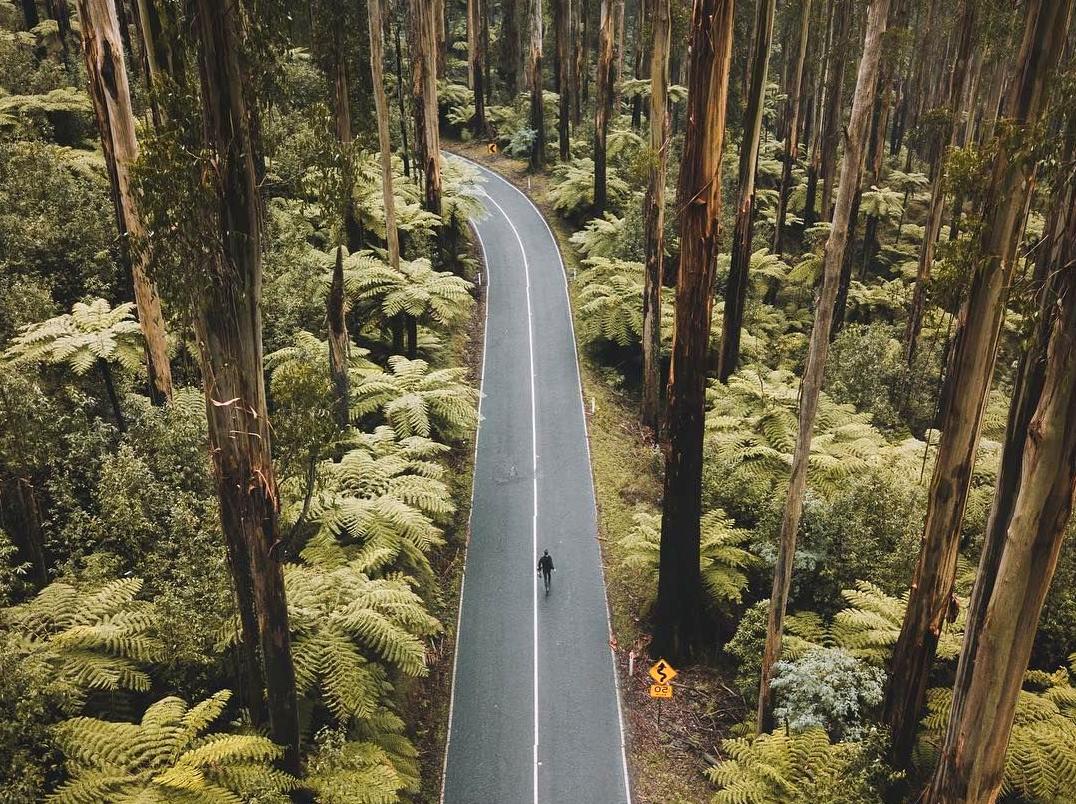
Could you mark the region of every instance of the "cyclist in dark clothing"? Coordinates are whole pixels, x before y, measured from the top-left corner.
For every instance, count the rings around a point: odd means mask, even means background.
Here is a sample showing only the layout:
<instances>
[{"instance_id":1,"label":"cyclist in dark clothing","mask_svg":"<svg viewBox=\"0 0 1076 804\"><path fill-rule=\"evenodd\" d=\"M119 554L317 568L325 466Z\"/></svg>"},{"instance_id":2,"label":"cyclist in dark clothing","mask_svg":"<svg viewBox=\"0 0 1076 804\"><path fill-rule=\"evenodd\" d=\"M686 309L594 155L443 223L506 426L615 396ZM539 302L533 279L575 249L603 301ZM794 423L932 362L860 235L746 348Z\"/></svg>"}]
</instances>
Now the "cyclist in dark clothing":
<instances>
[{"instance_id":1,"label":"cyclist in dark clothing","mask_svg":"<svg viewBox=\"0 0 1076 804\"><path fill-rule=\"evenodd\" d=\"M554 570L553 562L548 550L545 550L538 561L537 567L538 571L543 577L546 593L549 593L551 585L551 575Z\"/></svg>"}]
</instances>

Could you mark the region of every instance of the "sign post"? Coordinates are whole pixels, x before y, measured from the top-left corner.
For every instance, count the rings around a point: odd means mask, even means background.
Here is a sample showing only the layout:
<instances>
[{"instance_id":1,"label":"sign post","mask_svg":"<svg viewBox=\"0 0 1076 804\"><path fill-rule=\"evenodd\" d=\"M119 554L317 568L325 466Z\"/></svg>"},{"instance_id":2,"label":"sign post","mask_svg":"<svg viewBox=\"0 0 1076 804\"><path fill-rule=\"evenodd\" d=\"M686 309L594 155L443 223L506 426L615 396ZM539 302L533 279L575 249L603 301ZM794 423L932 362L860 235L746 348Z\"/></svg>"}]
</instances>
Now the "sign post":
<instances>
[{"instance_id":1,"label":"sign post","mask_svg":"<svg viewBox=\"0 0 1076 804\"><path fill-rule=\"evenodd\" d=\"M657 726L660 731L661 711L661 703L663 699L671 699L673 695L673 688L671 682L679 674L666 660L660 659L649 669L649 674L654 683L650 684L649 693L651 698L657 699L658 706L657 721Z\"/></svg>"}]
</instances>

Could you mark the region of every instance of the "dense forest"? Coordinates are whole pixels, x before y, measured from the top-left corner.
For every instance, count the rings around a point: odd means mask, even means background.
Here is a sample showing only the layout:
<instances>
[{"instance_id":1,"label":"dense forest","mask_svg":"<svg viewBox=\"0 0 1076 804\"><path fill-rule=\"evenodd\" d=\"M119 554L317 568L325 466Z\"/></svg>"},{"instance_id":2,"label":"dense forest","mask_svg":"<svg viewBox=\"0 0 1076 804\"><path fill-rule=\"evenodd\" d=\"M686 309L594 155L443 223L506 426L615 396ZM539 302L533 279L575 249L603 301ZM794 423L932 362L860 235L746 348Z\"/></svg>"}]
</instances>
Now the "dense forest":
<instances>
[{"instance_id":1,"label":"dense forest","mask_svg":"<svg viewBox=\"0 0 1076 804\"><path fill-rule=\"evenodd\" d=\"M0 0L0 800L15 802L415 802L440 800L481 393L487 277L473 223L487 214L481 162L527 191L562 245L578 347L633 798L640 802L1076 802L1076 547L1072 541L1076 442L1076 0L231 0ZM646 657L671 661L684 684L663 715L646 696Z\"/></svg>"}]
</instances>

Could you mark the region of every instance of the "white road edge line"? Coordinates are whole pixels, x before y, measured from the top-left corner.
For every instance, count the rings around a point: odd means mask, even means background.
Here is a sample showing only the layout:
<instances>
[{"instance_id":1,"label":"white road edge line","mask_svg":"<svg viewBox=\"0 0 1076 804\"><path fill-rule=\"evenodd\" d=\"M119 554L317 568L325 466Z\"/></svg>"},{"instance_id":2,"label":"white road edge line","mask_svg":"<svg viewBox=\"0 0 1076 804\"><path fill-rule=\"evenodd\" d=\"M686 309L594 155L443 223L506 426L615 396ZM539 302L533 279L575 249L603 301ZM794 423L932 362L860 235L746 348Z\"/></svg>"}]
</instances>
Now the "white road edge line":
<instances>
[{"instance_id":1,"label":"white road edge line","mask_svg":"<svg viewBox=\"0 0 1076 804\"><path fill-rule=\"evenodd\" d=\"M449 751L451 741L456 687L457 669L462 621L462 608L465 588L467 557L470 547L471 526L474 508L474 496L478 463L478 452L482 418L482 400L484 396L486 359L488 349L490 292L492 286L488 261L484 242L481 237L476 223L472 222L472 228L480 244L485 272L483 339L482 363L480 371L480 378L478 408L478 420L476 425L474 455L472 467L472 480L471 503L468 517L467 540L464 551L464 561L461 578L456 625L455 641L450 689L450 704L442 770L442 778L440 794L440 803L444 804Z\"/></svg>"},{"instance_id":2,"label":"white road edge line","mask_svg":"<svg viewBox=\"0 0 1076 804\"><path fill-rule=\"evenodd\" d=\"M595 508L595 526L598 521L597 502L593 479L593 462L591 458L588 426L582 389L581 374L578 356L578 342L575 336L574 323L567 274L558 242L545 217L530 198L518 188L498 173L474 161L458 155L453 155L462 160L468 162L504 183L525 199L535 211L547 230L561 266L567 303L567 313L572 334L577 376L580 393L580 403L586 435L586 447L591 468L590 479ZM605 580L604 562L599 560L603 578L603 593L605 599L612 671L616 693L619 725L622 767L626 801L631 804L632 800L629 771L626 756L626 747L623 711L615 651L612 644L613 637L607 587ZM599 559L601 559L601 552L599 547Z\"/></svg>"}]
</instances>

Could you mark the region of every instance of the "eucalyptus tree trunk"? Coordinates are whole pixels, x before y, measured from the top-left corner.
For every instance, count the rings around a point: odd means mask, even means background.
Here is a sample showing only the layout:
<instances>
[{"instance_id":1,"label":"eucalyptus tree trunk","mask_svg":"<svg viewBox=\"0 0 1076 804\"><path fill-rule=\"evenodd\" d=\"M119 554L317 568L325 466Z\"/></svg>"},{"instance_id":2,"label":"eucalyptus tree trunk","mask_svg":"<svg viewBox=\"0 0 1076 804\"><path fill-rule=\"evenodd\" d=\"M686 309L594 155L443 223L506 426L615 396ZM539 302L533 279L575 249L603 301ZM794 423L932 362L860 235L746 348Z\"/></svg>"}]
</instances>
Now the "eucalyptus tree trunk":
<instances>
[{"instance_id":1,"label":"eucalyptus tree trunk","mask_svg":"<svg viewBox=\"0 0 1076 804\"><path fill-rule=\"evenodd\" d=\"M432 18L435 43L435 75L437 79L445 77L447 56L449 45L446 21L446 0L427 0Z\"/></svg>"},{"instance_id":2,"label":"eucalyptus tree trunk","mask_svg":"<svg viewBox=\"0 0 1076 804\"><path fill-rule=\"evenodd\" d=\"M623 0L601 0L598 60L596 70L596 90L595 123L593 156L594 166L594 216L601 217L607 205L607 137L609 121L613 111L614 74L616 58L615 53L615 36L616 6L622 4Z\"/></svg>"},{"instance_id":3,"label":"eucalyptus tree trunk","mask_svg":"<svg viewBox=\"0 0 1076 804\"><path fill-rule=\"evenodd\" d=\"M718 379L725 384L738 366L741 330L748 289L750 257L752 253L756 170L762 124L762 117L776 4L775 0L758 0L755 27L757 36L753 46L753 61L740 151L738 181L738 204L733 239L730 269L724 295L724 310L718 368Z\"/></svg>"},{"instance_id":4,"label":"eucalyptus tree trunk","mask_svg":"<svg viewBox=\"0 0 1076 804\"><path fill-rule=\"evenodd\" d=\"M505 0L501 3L502 15L499 37L499 73L504 84L505 96L508 103L513 103L520 90L520 77L522 73L522 62L524 54L521 35L521 20L523 0Z\"/></svg>"},{"instance_id":5,"label":"eucalyptus tree trunk","mask_svg":"<svg viewBox=\"0 0 1076 804\"><path fill-rule=\"evenodd\" d=\"M664 230L666 179L668 160L669 126L668 101L670 36L671 32L671 0L653 0L653 9L650 72L650 126L648 184L644 202L644 254L645 266L643 304L643 378L642 419L656 434L660 428L661 356L661 293L664 276Z\"/></svg>"},{"instance_id":6,"label":"eucalyptus tree trunk","mask_svg":"<svg viewBox=\"0 0 1076 804\"><path fill-rule=\"evenodd\" d=\"M757 716L759 732L768 731L772 726L770 683L774 664L780 659L786 606L790 587L797 535L802 512L813 427L829 349L829 339L840 272L845 255L858 174L868 132L867 128L878 79L883 34L886 28L890 0L872 0L868 8L863 53L859 65L852 110L846 133L845 151L831 230L825 249L823 278L816 309L808 354L800 388L798 428L774 573L766 640L763 654Z\"/></svg>"},{"instance_id":7,"label":"eucalyptus tree trunk","mask_svg":"<svg viewBox=\"0 0 1076 804\"><path fill-rule=\"evenodd\" d=\"M40 21L36 0L21 0L21 5L26 29L29 30L37 26Z\"/></svg>"},{"instance_id":8,"label":"eucalyptus tree trunk","mask_svg":"<svg viewBox=\"0 0 1076 804\"><path fill-rule=\"evenodd\" d=\"M651 654L675 661L690 660L701 638L700 520L706 371L713 299L712 288L718 247L721 198L721 160L732 42L733 0L695 0L692 11L688 75L688 115L678 192L684 203L681 218L681 250L676 293L676 315L668 396L668 437L659 559L659 576Z\"/></svg>"},{"instance_id":9,"label":"eucalyptus tree trunk","mask_svg":"<svg viewBox=\"0 0 1076 804\"><path fill-rule=\"evenodd\" d=\"M543 23L542 0L529 0L528 26L529 25L527 72L530 91L530 122L536 133L532 146L529 163L531 170L536 171L544 167L546 138L543 93Z\"/></svg>"},{"instance_id":10,"label":"eucalyptus tree trunk","mask_svg":"<svg viewBox=\"0 0 1076 804\"><path fill-rule=\"evenodd\" d=\"M258 193L257 144L253 135L255 110L248 105L249 79L240 64L245 36L237 5L195 0L195 32L200 46L199 61L205 147L216 165L211 225L219 235L206 244L204 286L195 299L195 327L205 390L209 440L225 537L239 604L245 642L255 637L261 672L257 679L265 688L269 737L285 749L284 769L297 775L300 769L298 718L287 609L281 565L275 558L281 548L278 521L279 496L274 473L264 382L260 303L262 280L262 212Z\"/></svg>"},{"instance_id":11,"label":"eucalyptus tree trunk","mask_svg":"<svg viewBox=\"0 0 1076 804\"><path fill-rule=\"evenodd\" d=\"M982 612L965 638L960 661L962 672L958 671L952 713L938 766L924 802L985 804L996 801L1001 790L1008 742L1043 603L1051 582L1072 509L1076 483L1076 361L1076 271L1076 216L1070 214L1066 248L1068 265L1059 276L1059 312L1052 330L1041 393L1023 443L1020 482L1000 547L995 578L985 579L990 587L982 601ZM1061 31L1068 27L1057 21Z\"/></svg>"},{"instance_id":12,"label":"eucalyptus tree trunk","mask_svg":"<svg viewBox=\"0 0 1076 804\"><path fill-rule=\"evenodd\" d=\"M584 76L587 65L587 47L589 8L589 0L578 0L573 4L572 25L573 53L572 84L572 118L573 133L582 121L583 103L585 99Z\"/></svg>"},{"instance_id":13,"label":"eucalyptus tree trunk","mask_svg":"<svg viewBox=\"0 0 1076 804\"><path fill-rule=\"evenodd\" d=\"M811 12L812 0L800 0L802 4L798 53L792 86L792 91L788 98L785 115L787 123L784 151L784 159L781 182L778 193L778 206L776 218L774 240L774 254L782 255L785 223L788 199L791 188L792 170L798 158L800 110L803 96L803 78L806 59Z\"/></svg>"},{"instance_id":14,"label":"eucalyptus tree trunk","mask_svg":"<svg viewBox=\"0 0 1076 804\"><path fill-rule=\"evenodd\" d=\"M57 23L57 34L60 44L61 58L66 69L71 70L69 40L71 33L71 13L67 0L46 0L46 10L50 18Z\"/></svg>"},{"instance_id":15,"label":"eucalyptus tree trunk","mask_svg":"<svg viewBox=\"0 0 1076 804\"><path fill-rule=\"evenodd\" d=\"M647 11L647 0L637 0L633 36L633 78L638 79L643 78L643 41ZM642 120L642 98L640 94L635 94L632 99L631 108L631 123L633 131L641 128Z\"/></svg>"},{"instance_id":16,"label":"eucalyptus tree trunk","mask_svg":"<svg viewBox=\"0 0 1076 804\"><path fill-rule=\"evenodd\" d=\"M410 14L409 37L412 80L412 94L415 135L415 156L416 162L424 177L424 209L439 216L442 214L442 180L441 175L437 86L435 27L435 7L427 0L410 0ZM443 230L439 238L443 240Z\"/></svg>"},{"instance_id":17,"label":"eucalyptus tree trunk","mask_svg":"<svg viewBox=\"0 0 1076 804\"><path fill-rule=\"evenodd\" d=\"M326 305L328 328L329 364L334 396L332 407L337 426L341 432L350 426L350 403L348 365L349 340L346 327L343 258L343 245L336 248L336 258Z\"/></svg>"},{"instance_id":18,"label":"eucalyptus tree trunk","mask_svg":"<svg viewBox=\"0 0 1076 804\"><path fill-rule=\"evenodd\" d=\"M131 181L131 167L139 157L136 128L118 23L111 0L80 0L78 4L86 68L104 155L110 178L116 219L125 258L131 270L140 329L144 337L152 396L159 401L168 401L172 398L173 385L167 348L166 329L157 287L149 275L150 254L145 242L146 234Z\"/></svg>"},{"instance_id":19,"label":"eucalyptus tree trunk","mask_svg":"<svg viewBox=\"0 0 1076 804\"><path fill-rule=\"evenodd\" d=\"M1025 145L1045 106L1046 87L1062 49L1073 0L1031 0L1026 7L1026 25L1016 74L1004 106L1010 130L997 141L977 246L979 253L967 297L960 312L941 403L942 434L931 482L922 545L901 633L894 649L883 715L892 732L892 759L897 767L907 767L939 635L952 606L960 530L966 504L1014 266L1018 239L1034 183L1035 164Z\"/></svg>"},{"instance_id":20,"label":"eucalyptus tree trunk","mask_svg":"<svg viewBox=\"0 0 1076 804\"><path fill-rule=\"evenodd\" d=\"M371 73L375 106L377 116L379 145L382 171L383 204L385 209L387 251L390 265L395 269L399 269L400 249L395 209L394 184L389 126L390 118L383 71L383 32L381 0L367 0L371 61Z\"/></svg>"},{"instance_id":21,"label":"eucalyptus tree trunk","mask_svg":"<svg viewBox=\"0 0 1076 804\"><path fill-rule=\"evenodd\" d=\"M484 9L483 0L467 0L469 61L475 110L472 122L472 133L476 139L485 139L489 137L489 129L485 109L486 52L483 31Z\"/></svg>"},{"instance_id":22,"label":"eucalyptus tree trunk","mask_svg":"<svg viewBox=\"0 0 1076 804\"><path fill-rule=\"evenodd\" d=\"M825 108L820 147L821 152L820 175L822 186L822 195L820 205L820 213L822 221L829 220L832 216L831 203L839 149L841 141L844 86L851 30L856 7L850 0L838 0L835 9L833 39L827 64Z\"/></svg>"},{"instance_id":23,"label":"eucalyptus tree trunk","mask_svg":"<svg viewBox=\"0 0 1076 804\"><path fill-rule=\"evenodd\" d=\"M1015 542L1010 533L1021 497L1023 481L1034 487L1036 479L1024 476L1025 460L1042 445L1042 437L1052 431L1034 419L1048 392L1046 386L1048 372L1062 372L1067 361L1071 374L1076 334L1076 270L1076 176L1071 170L1056 199L1047 236L1036 263L1035 282L1041 284L1039 318L1027 351L1021 361L1010 411L998 479L969 610L963 647L957 670L948 730L928 801L985 800L984 795L996 795L996 783L1012 717L990 717L986 734L968 737L969 707L977 707L984 687L994 686L988 695L1011 706L1013 691L1000 682L1011 681L1015 667L1002 669L1002 663L985 664L994 658L985 652L995 650L998 626L1006 624L1005 615L990 617L1004 591L998 587L1012 576L1003 572L1003 564L1012 559ZM1036 569L1031 583L1041 583L1044 595L1053 569ZM1042 598L1033 612L1022 610L1021 615L1038 617ZM1027 653L1015 659L1016 666L1027 667ZM1068 140L1071 161L1074 127L1071 123ZM1046 553L1055 547L1051 543L1038 547ZM1052 331L1057 339L1046 349ZM1076 468L1069 457L1069 472ZM1014 634L1008 633L1010 650Z\"/></svg>"},{"instance_id":24,"label":"eucalyptus tree trunk","mask_svg":"<svg viewBox=\"0 0 1076 804\"><path fill-rule=\"evenodd\" d=\"M826 30L822 61L816 68L814 78L814 102L812 115L813 129L810 140L809 157L807 168L806 193L804 215L804 229L817 222L819 215L816 208L818 181L821 171L822 136L825 126L826 100L826 76L831 58L836 14L839 0L826 0L826 9L824 15L826 22Z\"/></svg>"},{"instance_id":25,"label":"eucalyptus tree trunk","mask_svg":"<svg viewBox=\"0 0 1076 804\"><path fill-rule=\"evenodd\" d=\"M399 18L394 7L393 18L393 30L397 96L397 100L399 115L399 125L401 141L401 153L404 175L410 179L411 174L410 165L410 152L406 108L404 96L404 74L401 50L401 38Z\"/></svg>"},{"instance_id":26,"label":"eucalyptus tree trunk","mask_svg":"<svg viewBox=\"0 0 1076 804\"><path fill-rule=\"evenodd\" d=\"M926 292L932 269L936 244L939 236L944 206L944 160L949 147L955 144L957 128L956 119L962 105L957 101L963 94L968 61L971 53L975 23L977 0L961 0L960 25L960 42L948 89L948 105L951 116L934 144L930 166L930 177L932 181L931 198L917 264L917 273L905 331L905 356L907 364L911 367L915 359L926 301ZM967 106L969 113L974 112Z\"/></svg>"},{"instance_id":27,"label":"eucalyptus tree trunk","mask_svg":"<svg viewBox=\"0 0 1076 804\"><path fill-rule=\"evenodd\" d=\"M571 38L572 0L553 0L557 61L557 90L559 94L558 113L558 135L559 157L561 161L567 161L570 157L570 123L572 103L572 55L574 51Z\"/></svg>"}]
</instances>

